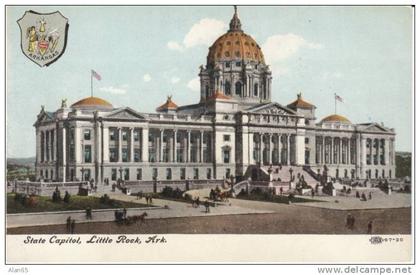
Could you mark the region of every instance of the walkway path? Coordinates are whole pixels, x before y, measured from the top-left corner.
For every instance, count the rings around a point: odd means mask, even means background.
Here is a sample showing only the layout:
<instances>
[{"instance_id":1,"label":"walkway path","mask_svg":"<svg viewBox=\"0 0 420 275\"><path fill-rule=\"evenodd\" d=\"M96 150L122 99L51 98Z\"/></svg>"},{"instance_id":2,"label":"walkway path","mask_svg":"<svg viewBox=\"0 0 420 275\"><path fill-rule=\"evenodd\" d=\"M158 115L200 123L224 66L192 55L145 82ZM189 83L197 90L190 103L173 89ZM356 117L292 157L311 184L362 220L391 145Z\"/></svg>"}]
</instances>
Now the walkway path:
<instances>
[{"instance_id":1,"label":"walkway path","mask_svg":"<svg viewBox=\"0 0 420 275\"><path fill-rule=\"evenodd\" d=\"M221 215L247 214L254 213L273 213L269 210L259 210L240 206L218 205L220 206L210 208L210 213L205 213L205 209L203 205L198 208L193 208L191 204L174 201L158 199L153 199L153 205L158 206L157 208L143 208L127 209L127 215L138 215L147 212L147 219L171 218L180 217L212 216ZM67 217L71 216L71 218L76 220L76 222L87 222L110 221L114 221L114 209L109 210L93 211L93 220L86 220L84 211L72 211L60 212L38 213L10 214L7 215L7 228L40 225L65 224ZM113 199L124 201L136 202L144 204L146 199L137 200L135 196L129 196L122 194L112 194L108 195Z\"/></svg>"}]
</instances>

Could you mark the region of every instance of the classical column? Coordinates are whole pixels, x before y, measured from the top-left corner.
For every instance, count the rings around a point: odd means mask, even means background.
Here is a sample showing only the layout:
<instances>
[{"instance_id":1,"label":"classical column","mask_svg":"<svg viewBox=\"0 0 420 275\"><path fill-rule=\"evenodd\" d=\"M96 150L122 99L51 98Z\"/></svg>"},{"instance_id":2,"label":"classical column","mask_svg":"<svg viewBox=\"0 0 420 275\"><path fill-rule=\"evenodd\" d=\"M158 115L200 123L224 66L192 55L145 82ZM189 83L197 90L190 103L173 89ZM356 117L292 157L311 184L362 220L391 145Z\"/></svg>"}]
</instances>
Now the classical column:
<instances>
[{"instance_id":1,"label":"classical column","mask_svg":"<svg viewBox=\"0 0 420 275\"><path fill-rule=\"evenodd\" d=\"M173 135L173 162L177 162L177 130L174 130Z\"/></svg>"},{"instance_id":2,"label":"classical column","mask_svg":"<svg viewBox=\"0 0 420 275\"><path fill-rule=\"evenodd\" d=\"M260 150L259 155L259 161L262 166L263 162L263 135L264 134L260 133L260 137L259 139L260 143L260 147L259 150L260 148L259 152Z\"/></svg>"},{"instance_id":3,"label":"classical column","mask_svg":"<svg viewBox=\"0 0 420 275\"><path fill-rule=\"evenodd\" d=\"M142 162L147 162L149 161L148 156L149 158L149 129L147 128L142 128L141 132L141 136L142 140L141 141L141 148L142 157L141 155Z\"/></svg>"},{"instance_id":4,"label":"classical column","mask_svg":"<svg viewBox=\"0 0 420 275\"><path fill-rule=\"evenodd\" d=\"M387 138L385 139L384 140L384 164L387 165L390 163L389 160L389 139Z\"/></svg>"},{"instance_id":5,"label":"classical column","mask_svg":"<svg viewBox=\"0 0 420 275\"><path fill-rule=\"evenodd\" d=\"M343 163L343 159L342 152L343 142L342 138L339 138L338 149L338 163L341 164Z\"/></svg>"},{"instance_id":6,"label":"classical column","mask_svg":"<svg viewBox=\"0 0 420 275\"><path fill-rule=\"evenodd\" d=\"M366 157L367 153L366 150L367 148L366 143L366 139L362 137L361 138L361 145L360 143L361 148L360 153L361 151L361 166L365 166L366 164Z\"/></svg>"},{"instance_id":7,"label":"classical column","mask_svg":"<svg viewBox=\"0 0 420 275\"><path fill-rule=\"evenodd\" d=\"M159 162L163 162L163 142L164 130L162 129L160 129L159 132L160 133L159 138Z\"/></svg>"},{"instance_id":8,"label":"classical column","mask_svg":"<svg viewBox=\"0 0 420 275\"><path fill-rule=\"evenodd\" d=\"M204 137L204 132L202 131L200 131L200 162L203 163L204 163L204 139L203 141Z\"/></svg>"},{"instance_id":9,"label":"classical column","mask_svg":"<svg viewBox=\"0 0 420 275\"><path fill-rule=\"evenodd\" d=\"M51 160L54 161L56 160L56 151L57 153L56 146L56 140L57 142L56 136L56 132L53 128L53 130L51 130ZM57 172L56 175L57 177Z\"/></svg>"},{"instance_id":10,"label":"classical column","mask_svg":"<svg viewBox=\"0 0 420 275\"><path fill-rule=\"evenodd\" d=\"M36 164L39 164L41 161L41 136L40 132L38 128L36 128Z\"/></svg>"},{"instance_id":11,"label":"classical column","mask_svg":"<svg viewBox=\"0 0 420 275\"><path fill-rule=\"evenodd\" d=\"M49 153L49 130L46 130L44 135L44 145L45 155L45 159L44 157L45 162L49 162L50 158Z\"/></svg>"},{"instance_id":12,"label":"classical column","mask_svg":"<svg viewBox=\"0 0 420 275\"><path fill-rule=\"evenodd\" d=\"M118 128L118 162L122 162L122 128Z\"/></svg>"},{"instance_id":13,"label":"classical column","mask_svg":"<svg viewBox=\"0 0 420 275\"><path fill-rule=\"evenodd\" d=\"M269 143L268 156L268 163L271 164L272 162L272 148L273 150L272 146L273 148L272 143L272 135L273 134L269 133L269 141L268 145Z\"/></svg>"},{"instance_id":14,"label":"classical column","mask_svg":"<svg viewBox=\"0 0 420 275\"><path fill-rule=\"evenodd\" d=\"M62 182L66 182L66 154L67 146L66 140L67 138L66 133L66 129L64 125L63 124L62 133Z\"/></svg>"},{"instance_id":15,"label":"classical column","mask_svg":"<svg viewBox=\"0 0 420 275\"><path fill-rule=\"evenodd\" d=\"M290 147L291 149L290 142L291 134L287 134L287 165L290 165Z\"/></svg>"},{"instance_id":16,"label":"classical column","mask_svg":"<svg viewBox=\"0 0 420 275\"><path fill-rule=\"evenodd\" d=\"M186 162L190 162L191 152L191 130L188 130L187 133L187 153Z\"/></svg>"},{"instance_id":17,"label":"classical column","mask_svg":"<svg viewBox=\"0 0 420 275\"><path fill-rule=\"evenodd\" d=\"M103 142L103 152L102 150L103 158L103 162L105 163L109 162L109 128L102 124L102 128Z\"/></svg>"},{"instance_id":18,"label":"classical column","mask_svg":"<svg viewBox=\"0 0 420 275\"><path fill-rule=\"evenodd\" d=\"M278 141L277 139L278 148L277 157L278 163L281 163L281 155L282 149L281 134L278 134L277 137Z\"/></svg>"},{"instance_id":19,"label":"classical column","mask_svg":"<svg viewBox=\"0 0 420 275\"><path fill-rule=\"evenodd\" d=\"M82 141L80 137L81 137L81 128L76 125L74 129L74 135L75 153L75 162L77 163L81 163L82 157ZM77 177L77 170L79 169L75 169L75 177Z\"/></svg>"},{"instance_id":20,"label":"classical column","mask_svg":"<svg viewBox=\"0 0 420 275\"><path fill-rule=\"evenodd\" d=\"M134 128L130 127L129 129L130 133L130 145L129 143L130 152L129 157L130 155L130 162L134 162Z\"/></svg>"}]
</instances>

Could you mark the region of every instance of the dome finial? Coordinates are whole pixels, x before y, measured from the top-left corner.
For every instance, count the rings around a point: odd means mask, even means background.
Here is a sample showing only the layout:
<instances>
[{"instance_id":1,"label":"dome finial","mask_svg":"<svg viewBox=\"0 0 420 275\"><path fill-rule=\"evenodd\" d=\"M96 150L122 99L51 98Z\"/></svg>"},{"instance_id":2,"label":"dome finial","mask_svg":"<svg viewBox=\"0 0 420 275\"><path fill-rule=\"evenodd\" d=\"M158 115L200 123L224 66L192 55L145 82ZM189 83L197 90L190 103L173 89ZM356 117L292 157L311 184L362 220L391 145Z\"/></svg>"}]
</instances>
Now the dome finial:
<instances>
[{"instance_id":1,"label":"dome finial","mask_svg":"<svg viewBox=\"0 0 420 275\"><path fill-rule=\"evenodd\" d=\"M241 25L241 23L238 16L237 10L237 6L235 4L234 6L234 13L233 17L230 22L230 27L229 31L231 32L234 31L238 31L242 32Z\"/></svg>"}]
</instances>

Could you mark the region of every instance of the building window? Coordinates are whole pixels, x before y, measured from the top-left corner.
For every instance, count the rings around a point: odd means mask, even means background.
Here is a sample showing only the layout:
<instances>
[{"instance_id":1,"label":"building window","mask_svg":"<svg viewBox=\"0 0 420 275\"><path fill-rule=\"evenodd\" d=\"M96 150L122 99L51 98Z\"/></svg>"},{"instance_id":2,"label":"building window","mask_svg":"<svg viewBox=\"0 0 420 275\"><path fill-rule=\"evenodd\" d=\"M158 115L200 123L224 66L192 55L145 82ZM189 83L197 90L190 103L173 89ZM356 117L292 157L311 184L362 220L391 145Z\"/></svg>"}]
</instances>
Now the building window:
<instances>
[{"instance_id":1,"label":"building window","mask_svg":"<svg viewBox=\"0 0 420 275\"><path fill-rule=\"evenodd\" d=\"M84 140L90 140L91 138L91 131L89 129L85 129L84 132Z\"/></svg>"},{"instance_id":2,"label":"building window","mask_svg":"<svg viewBox=\"0 0 420 275\"><path fill-rule=\"evenodd\" d=\"M241 62L236 62L236 66L239 67L241 66Z\"/></svg>"},{"instance_id":3,"label":"building window","mask_svg":"<svg viewBox=\"0 0 420 275\"><path fill-rule=\"evenodd\" d=\"M123 130L122 133L122 139L123 141L127 141L128 139L128 131L127 130Z\"/></svg>"},{"instance_id":4,"label":"building window","mask_svg":"<svg viewBox=\"0 0 420 275\"><path fill-rule=\"evenodd\" d=\"M230 163L230 150L228 149L224 149L223 152L223 159L224 163Z\"/></svg>"},{"instance_id":5,"label":"building window","mask_svg":"<svg viewBox=\"0 0 420 275\"><path fill-rule=\"evenodd\" d=\"M45 178L48 179L48 170L45 170Z\"/></svg>"},{"instance_id":6,"label":"building window","mask_svg":"<svg viewBox=\"0 0 420 275\"><path fill-rule=\"evenodd\" d=\"M142 180L142 169L140 168L138 168L137 171L136 179L138 180Z\"/></svg>"},{"instance_id":7,"label":"building window","mask_svg":"<svg viewBox=\"0 0 420 275\"><path fill-rule=\"evenodd\" d=\"M186 169L185 168L181 168L180 171L180 179L183 180L186 178Z\"/></svg>"},{"instance_id":8,"label":"building window","mask_svg":"<svg viewBox=\"0 0 420 275\"><path fill-rule=\"evenodd\" d=\"M211 172L212 172L211 168L207 168L207 179L211 179Z\"/></svg>"},{"instance_id":9,"label":"building window","mask_svg":"<svg viewBox=\"0 0 420 275\"><path fill-rule=\"evenodd\" d=\"M241 82L237 81L239 82L236 82L235 87L235 94L237 95L241 95L242 91L242 86Z\"/></svg>"},{"instance_id":10,"label":"building window","mask_svg":"<svg viewBox=\"0 0 420 275\"><path fill-rule=\"evenodd\" d=\"M54 172L55 171L51 170L51 179L55 178L54 177Z\"/></svg>"},{"instance_id":11,"label":"building window","mask_svg":"<svg viewBox=\"0 0 420 275\"><path fill-rule=\"evenodd\" d=\"M117 148L110 148L109 151L109 156L110 162L117 162L118 160L118 153Z\"/></svg>"},{"instance_id":12,"label":"building window","mask_svg":"<svg viewBox=\"0 0 420 275\"><path fill-rule=\"evenodd\" d=\"M226 179L230 178L231 172L231 171L228 167L225 172L225 177Z\"/></svg>"},{"instance_id":13,"label":"building window","mask_svg":"<svg viewBox=\"0 0 420 275\"><path fill-rule=\"evenodd\" d=\"M166 178L167 180L171 180L172 178L172 172L171 168L167 168L166 171Z\"/></svg>"},{"instance_id":14,"label":"building window","mask_svg":"<svg viewBox=\"0 0 420 275\"><path fill-rule=\"evenodd\" d=\"M226 62L225 65L226 68L230 68L231 66L230 62Z\"/></svg>"},{"instance_id":15,"label":"building window","mask_svg":"<svg viewBox=\"0 0 420 275\"><path fill-rule=\"evenodd\" d=\"M116 170L115 168L111 170L111 180L116 181L117 179L117 168Z\"/></svg>"},{"instance_id":16,"label":"building window","mask_svg":"<svg viewBox=\"0 0 420 275\"><path fill-rule=\"evenodd\" d=\"M128 148L122 148L122 161L124 162L128 162Z\"/></svg>"},{"instance_id":17,"label":"building window","mask_svg":"<svg viewBox=\"0 0 420 275\"><path fill-rule=\"evenodd\" d=\"M225 142L230 141L230 135L225 135L224 134L223 139Z\"/></svg>"},{"instance_id":18,"label":"building window","mask_svg":"<svg viewBox=\"0 0 420 275\"><path fill-rule=\"evenodd\" d=\"M309 138L305 138L305 144L308 144L309 142Z\"/></svg>"},{"instance_id":19,"label":"building window","mask_svg":"<svg viewBox=\"0 0 420 275\"><path fill-rule=\"evenodd\" d=\"M74 161L75 159L75 146L74 144L70 144L69 149L69 161ZM41 154L41 158L43 155L44 154Z\"/></svg>"},{"instance_id":20,"label":"building window","mask_svg":"<svg viewBox=\"0 0 420 275\"><path fill-rule=\"evenodd\" d=\"M209 91L209 87L207 84L205 87L205 93L207 99L210 95Z\"/></svg>"},{"instance_id":21,"label":"building window","mask_svg":"<svg viewBox=\"0 0 420 275\"><path fill-rule=\"evenodd\" d=\"M157 168L153 168L153 175L152 173L153 180L156 180L158 177L158 169Z\"/></svg>"},{"instance_id":22,"label":"building window","mask_svg":"<svg viewBox=\"0 0 420 275\"><path fill-rule=\"evenodd\" d=\"M86 163L90 163L92 161L91 156L91 145L85 145L84 148L84 162Z\"/></svg>"},{"instance_id":23,"label":"building window","mask_svg":"<svg viewBox=\"0 0 420 275\"><path fill-rule=\"evenodd\" d=\"M140 162L140 150L139 148L135 148L134 151L134 162Z\"/></svg>"},{"instance_id":24,"label":"building window","mask_svg":"<svg viewBox=\"0 0 420 275\"><path fill-rule=\"evenodd\" d=\"M109 137L110 141L114 141L117 139L117 135L116 131L117 133L116 129L110 129Z\"/></svg>"},{"instance_id":25,"label":"building window","mask_svg":"<svg viewBox=\"0 0 420 275\"><path fill-rule=\"evenodd\" d=\"M199 169L198 168L194 168L194 179L199 179Z\"/></svg>"},{"instance_id":26,"label":"building window","mask_svg":"<svg viewBox=\"0 0 420 275\"><path fill-rule=\"evenodd\" d=\"M258 83L255 83L254 86L254 96L256 96L257 98L258 94Z\"/></svg>"},{"instance_id":27,"label":"building window","mask_svg":"<svg viewBox=\"0 0 420 275\"><path fill-rule=\"evenodd\" d=\"M90 169L86 169L85 171L84 169L84 181L89 181L91 178L91 171Z\"/></svg>"},{"instance_id":28,"label":"building window","mask_svg":"<svg viewBox=\"0 0 420 275\"><path fill-rule=\"evenodd\" d=\"M231 95L231 85L229 81L226 81L225 84L225 94L227 95Z\"/></svg>"},{"instance_id":29,"label":"building window","mask_svg":"<svg viewBox=\"0 0 420 275\"><path fill-rule=\"evenodd\" d=\"M134 130L133 135L134 142L135 141L139 141L140 139L140 134L139 130Z\"/></svg>"},{"instance_id":30,"label":"building window","mask_svg":"<svg viewBox=\"0 0 420 275\"><path fill-rule=\"evenodd\" d=\"M42 179L43 175L43 170L40 170L40 176Z\"/></svg>"},{"instance_id":31,"label":"building window","mask_svg":"<svg viewBox=\"0 0 420 275\"><path fill-rule=\"evenodd\" d=\"M130 179L129 175L130 173L129 172L129 168L125 168L124 171L124 180L126 180L126 181Z\"/></svg>"}]
</instances>

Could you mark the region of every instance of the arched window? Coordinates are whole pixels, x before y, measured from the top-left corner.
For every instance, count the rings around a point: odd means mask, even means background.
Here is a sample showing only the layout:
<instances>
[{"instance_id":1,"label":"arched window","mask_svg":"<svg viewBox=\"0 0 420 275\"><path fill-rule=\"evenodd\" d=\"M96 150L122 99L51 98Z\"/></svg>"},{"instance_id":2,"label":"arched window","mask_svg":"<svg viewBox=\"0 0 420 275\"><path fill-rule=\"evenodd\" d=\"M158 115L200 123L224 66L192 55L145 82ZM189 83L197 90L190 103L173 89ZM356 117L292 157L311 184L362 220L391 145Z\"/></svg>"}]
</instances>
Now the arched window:
<instances>
[{"instance_id":1,"label":"arched window","mask_svg":"<svg viewBox=\"0 0 420 275\"><path fill-rule=\"evenodd\" d=\"M227 95L231 95L231 85L229 81L226 81L225 84L225 94Z\"/></svg>"},{"instance_id":2,"label":"arched window","mask_svg":"<svg viewBox=\"0 0 420 275\"><path fill-rule=\"evenodd\" d=\"M237 81L239 82L236 82L235 87L235 94L237 95L241 95L242 91L242 86L241 82Z\"/></svg>"},{"instance_id":3,"label":"arched window","mask_svg":"<svg viewBox=\"0 0 420 275\"><path fill-rule=\"evenodd\" d=\"M258 97L258 83L255 83L254 86L254 96Z\"/></svg>"}]
</instances>

